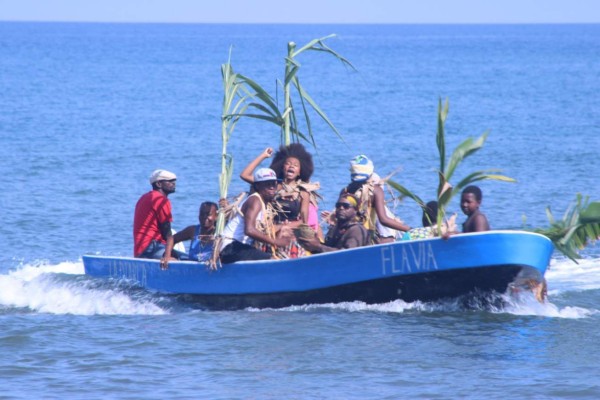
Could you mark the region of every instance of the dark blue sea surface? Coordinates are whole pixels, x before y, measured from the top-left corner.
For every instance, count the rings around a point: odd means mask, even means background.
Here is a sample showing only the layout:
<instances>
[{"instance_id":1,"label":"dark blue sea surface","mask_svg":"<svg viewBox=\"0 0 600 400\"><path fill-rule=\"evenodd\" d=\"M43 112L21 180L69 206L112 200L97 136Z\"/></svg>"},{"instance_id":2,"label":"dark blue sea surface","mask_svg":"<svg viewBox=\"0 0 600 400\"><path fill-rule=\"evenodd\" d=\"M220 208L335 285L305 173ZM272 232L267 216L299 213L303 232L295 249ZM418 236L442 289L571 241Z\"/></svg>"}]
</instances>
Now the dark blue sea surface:
<instances>
[{"instance_id":1,"label":"dark blue sea surface","mask_svg":"<svg viewBox=\"0 0 600 400\"><path fill-rule=\"evenodd\" d=\"M5 185L0 194L2 248L0 258L0 399L50 398L390 398L599 398L600 246L587 247L578 265L555 253L548 273L549 301L543 305L526 296L500 307L465 308L454 302L308 305L281 310L203 311L179 301L120 283L94 280L84 276L81 254L132 255L132 211L139 196L150 189L147 178L154 169L165 168L178 174L177 192L171 195L176 230L195 223L200 202L217 199L220 167L222 87L220 67L231 56L232 67L274 92L283 75L287 41L302 45L315 38L337 33L326 43L353 63L356 72L324 54L307 52L299 57L301 82L338 128L343 141L313 117L316 141L314 181L321 182L322 209L331 209L338 192L349 180L349 160L358 153L371 157L381 177L398 170L394 178L426 200L434 197L437 183L436 112L439 99L449 99L450 111L445 129L449 150L466 138L490 131L486 145L458 167L456 180L475 170L499 168L518 183L482 182L483 209L494 229L548 226L546 206L559 218L579 193L600 200L600 25L216 25L0 23L0 172ZM279 129L266 123L242 119L229 142L235 169L230 194L247 189L237 177L243 167L266 147L279 145ZM408 199L396 204L395 213L412 226L420 225L420 209ZM455 198L450 208L464 220Z\"/></svg>"}]
</instances>

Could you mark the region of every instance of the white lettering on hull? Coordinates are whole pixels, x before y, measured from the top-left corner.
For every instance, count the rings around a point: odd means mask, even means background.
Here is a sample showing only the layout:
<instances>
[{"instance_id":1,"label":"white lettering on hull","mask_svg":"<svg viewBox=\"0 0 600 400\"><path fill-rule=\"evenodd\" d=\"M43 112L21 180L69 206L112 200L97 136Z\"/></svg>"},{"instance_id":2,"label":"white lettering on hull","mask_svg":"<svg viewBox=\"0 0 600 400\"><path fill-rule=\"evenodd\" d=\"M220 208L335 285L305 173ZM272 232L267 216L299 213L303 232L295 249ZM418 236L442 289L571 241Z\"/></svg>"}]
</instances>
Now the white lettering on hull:
<instances>
[{"instance_id":1,"label":"white lettering on hull","mask_svg":"<svg viewBox=\"0 0 600 400\"><path fill-rule=\"evenodd\" d=\"M127 261L121 260L109 261L109 275L114 278L121 279L126 279L134 281L139 283L143 286L147 285L147 265L141 265L138 263Z\"/></svg>"},{"instance_id":2,"label":"white lettering on hull","mask_svg":"<svg viewBox=\"0 0 600 400\"><path fill-rule=\"evenodd\" d=\"M382 275L395 274L407 274L421 272L433 271L438 270L438 265L431 243L427 242L414 242L406 245L394 247L388 246L381 247ZM400 262L396 265L396 259Z\"/></svg>"}]
</instances>

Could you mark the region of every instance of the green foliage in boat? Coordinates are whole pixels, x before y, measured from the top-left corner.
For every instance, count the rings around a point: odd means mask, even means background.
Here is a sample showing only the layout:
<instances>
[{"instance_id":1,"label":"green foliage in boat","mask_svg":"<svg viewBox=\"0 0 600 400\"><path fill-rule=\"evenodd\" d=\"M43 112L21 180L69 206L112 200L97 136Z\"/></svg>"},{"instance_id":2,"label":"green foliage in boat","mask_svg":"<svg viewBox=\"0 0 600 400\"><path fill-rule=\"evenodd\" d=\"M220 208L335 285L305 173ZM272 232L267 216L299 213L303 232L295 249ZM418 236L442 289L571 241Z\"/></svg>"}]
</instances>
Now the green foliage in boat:
<instances>
[{"instance_id":1,"label":"green foliage in boat","mask_svg":"<svg viewBox=\"0 0 600 400\"><path fill-rule=\"evenodd\" d=\"M456 194L460 194L465 187L478 181L487 180L494 180L506 182L516 182L515 179L499 174L500 170L492 169L476 171L469 174L455 184L451 184L451 180L458 166L467 158L482 148L487 138L489 132L484 132L477 140L470 137L465 140L456 147L447 162L446 157L445 123L449 110L449 102L447 99L443 104L440 97L438 104L436 145L438 149L439 159L439 169L437 169L439 181L437 190L438 212L437 216L438 232L442 232L441 227L446 214L446 209L451 200ZM423 209L425 206L425 202L413 192L393 180L388 180L388 184L403 195L415 200Z\"/></svg>"},{"instance_id":2,"label":"green foliage in boat","mask_svg":"<svg viewBox=\"0 0 600 400\"><path fill-rule=\"evenodd\" d=\"M567 209L562 219L559 220L555 219L549 206L545 210L551 226L547 228L538 228L531 230L544 235L551 239L555 247L565 255L575 262L581 258L579 251L600 239L600 202L589 202L589 197L584 197L578 193L576 199Z\"/></svg>"}]
</instances>

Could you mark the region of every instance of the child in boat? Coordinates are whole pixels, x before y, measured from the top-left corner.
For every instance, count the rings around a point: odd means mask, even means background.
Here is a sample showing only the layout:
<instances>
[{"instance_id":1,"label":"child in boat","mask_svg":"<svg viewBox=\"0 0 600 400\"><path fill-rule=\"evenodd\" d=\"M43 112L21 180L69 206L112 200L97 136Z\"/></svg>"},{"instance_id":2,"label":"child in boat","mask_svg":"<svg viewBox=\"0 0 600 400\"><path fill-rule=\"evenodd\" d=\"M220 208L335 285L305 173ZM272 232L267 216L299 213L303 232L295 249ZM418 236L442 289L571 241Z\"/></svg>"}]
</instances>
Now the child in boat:
<instances>
[{"instance_id":1,"label":"child in boat","mask_svg":"<svg viewBox=\"0 0 600 400\"><path fill-rule=\"evenodd\" d=\"M467 215L467 219L463 224L463 233L488 231L490 228L487 218L480 210L480 206L482 201L482 191L478 186L473 185L465 187L461 195L461 207L465 215Z\"/></svg>"},{"instance_id":2,"label":"child in boat","mask_svg":"<svg viewBox=\"0 0 600 400\"><path fill-rule=\"evenodd\" d=\"M200 204L198 220L200 224L188 226L174 235L174 242L177 243L184 241L191 240L189 251L189 259L202 262L209 261L213 252L215 225L217 218L218 207L216 203L207 201Z\"/></svg>"}]
</instances>

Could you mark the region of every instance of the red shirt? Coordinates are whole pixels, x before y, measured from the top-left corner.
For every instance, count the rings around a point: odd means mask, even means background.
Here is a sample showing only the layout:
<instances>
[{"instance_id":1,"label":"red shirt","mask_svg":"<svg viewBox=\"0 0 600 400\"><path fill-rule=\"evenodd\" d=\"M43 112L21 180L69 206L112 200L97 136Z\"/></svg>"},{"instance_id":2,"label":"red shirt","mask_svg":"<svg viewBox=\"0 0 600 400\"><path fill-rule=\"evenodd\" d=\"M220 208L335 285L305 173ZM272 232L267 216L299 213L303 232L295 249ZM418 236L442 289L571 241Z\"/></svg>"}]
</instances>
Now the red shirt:
<instances>
[{"instance_id":1,"label":"red shirt","mask_svg":"<svg viewBox=\"0 0 600 400\"><path fill-rule=\"evenodd\" d=\"M140 197L136 205L134 217L133 231L134 241L134 255L138 257L148 246L152 240L156 240L165 243L160 232L159 225L166 222L172 222L172 213L170 200L164 195L158 191L153 190Z\"/></svg>"}]
</instances>

